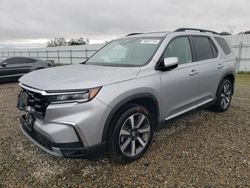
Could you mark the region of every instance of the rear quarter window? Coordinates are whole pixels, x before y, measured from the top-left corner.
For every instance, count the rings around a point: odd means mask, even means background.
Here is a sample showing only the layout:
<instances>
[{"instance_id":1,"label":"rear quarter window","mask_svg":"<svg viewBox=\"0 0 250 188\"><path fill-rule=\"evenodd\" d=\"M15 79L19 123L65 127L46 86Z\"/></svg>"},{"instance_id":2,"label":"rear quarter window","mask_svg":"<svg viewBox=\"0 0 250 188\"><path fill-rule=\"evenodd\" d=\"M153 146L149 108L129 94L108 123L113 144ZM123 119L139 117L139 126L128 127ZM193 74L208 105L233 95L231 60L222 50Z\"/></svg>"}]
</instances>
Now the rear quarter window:
<instances>
[{"instance_id":1,"label":"rear quarter window","mask_svg":"<svg viewBox=\"0 0 250 188\"><path fill-rule=\"evenodd\" d=\"M226 40L220 37L215 37L215 39L218 43L226 55L227 55L231 53L231 49L227 42L226 41Z\"/></svg>"}]
</instances>

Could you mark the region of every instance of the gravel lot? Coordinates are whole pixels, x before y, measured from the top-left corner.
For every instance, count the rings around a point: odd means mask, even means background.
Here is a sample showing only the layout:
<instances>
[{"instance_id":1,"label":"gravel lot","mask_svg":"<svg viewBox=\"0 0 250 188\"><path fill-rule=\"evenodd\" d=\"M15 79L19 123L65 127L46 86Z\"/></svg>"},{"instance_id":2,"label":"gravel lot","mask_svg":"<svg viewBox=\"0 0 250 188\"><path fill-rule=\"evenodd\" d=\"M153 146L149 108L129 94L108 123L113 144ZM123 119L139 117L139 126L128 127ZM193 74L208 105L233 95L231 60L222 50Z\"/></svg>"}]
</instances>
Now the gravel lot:
<instances>
[{"instance_id":1,"label":"gravel lot","mask_svg":"<svg viewBox=\"0 0 250 188\"><path fill-rule=\"evenodd\" d=\"M0 187L102 187L202 187L250 187L250 75L241 75L238 79L236 90L231 107L227 112L219 114L206 110L197 110L167 123L168 126L157 133L153 142L149 150L139 161L126 165L117 164L111 161L106 156L97 160L71 159L55 158L45 153L26 139L22 134L19 128L19 113L16 109L16 99L18 91L18 87L16 83L0 85Z\"/></svg>"}]
</instances>

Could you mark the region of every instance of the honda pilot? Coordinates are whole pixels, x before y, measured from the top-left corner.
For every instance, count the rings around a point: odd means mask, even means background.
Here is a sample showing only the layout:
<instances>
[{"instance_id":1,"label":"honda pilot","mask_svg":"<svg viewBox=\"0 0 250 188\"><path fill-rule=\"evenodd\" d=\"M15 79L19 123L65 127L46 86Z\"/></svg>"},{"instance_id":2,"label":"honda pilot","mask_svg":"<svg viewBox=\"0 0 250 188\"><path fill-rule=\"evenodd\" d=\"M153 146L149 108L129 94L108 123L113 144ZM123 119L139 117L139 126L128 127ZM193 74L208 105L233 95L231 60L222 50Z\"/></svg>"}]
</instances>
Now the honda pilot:
<instances>
[{"instance_id":1,"label":"honda pilot","mask_svg":"<svg viewBox=\"0 0 250 188\"><path fill-rule=\"evenodd\" d=\"M192 110L205 105L218 112L224 112L229 108L234 90L236 67L236 58L227 41L221 36L215 32L200 29L182 28L172 32L133 33L119 39L114 40L104 46L85 62L77 65L63 66L32 72L19 79L21 89L18 99L18 107L23 113L20 119L22 132L35 144L45 151L55 156L74 157L85 157L89 155L106 152L115 160L121 162L130 162L138 159L146 152L151 142L155 131L159 130L166 121Z\"/></svg>"}]
</instances>

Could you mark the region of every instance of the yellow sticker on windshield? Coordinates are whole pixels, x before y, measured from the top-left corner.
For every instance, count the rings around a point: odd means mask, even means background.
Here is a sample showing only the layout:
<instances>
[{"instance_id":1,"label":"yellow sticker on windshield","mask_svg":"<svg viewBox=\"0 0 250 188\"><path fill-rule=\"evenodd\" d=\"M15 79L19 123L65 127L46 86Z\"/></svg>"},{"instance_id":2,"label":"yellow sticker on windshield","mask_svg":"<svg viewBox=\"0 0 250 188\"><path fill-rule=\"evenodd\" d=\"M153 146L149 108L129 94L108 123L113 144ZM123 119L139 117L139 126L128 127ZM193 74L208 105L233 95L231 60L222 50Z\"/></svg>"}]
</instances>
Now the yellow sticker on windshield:
<instances>
[{"instance_id":1,"label":"yellow sticker on windshield","mask_svg":"<svg viewBox=\"0 0 250 188\"><path fill-rule=\"evenodd\" d=\"M139 43L144 44L158 44L160 40L146 39L147 40L143 40Z\"/></svg>"}]
</instances>

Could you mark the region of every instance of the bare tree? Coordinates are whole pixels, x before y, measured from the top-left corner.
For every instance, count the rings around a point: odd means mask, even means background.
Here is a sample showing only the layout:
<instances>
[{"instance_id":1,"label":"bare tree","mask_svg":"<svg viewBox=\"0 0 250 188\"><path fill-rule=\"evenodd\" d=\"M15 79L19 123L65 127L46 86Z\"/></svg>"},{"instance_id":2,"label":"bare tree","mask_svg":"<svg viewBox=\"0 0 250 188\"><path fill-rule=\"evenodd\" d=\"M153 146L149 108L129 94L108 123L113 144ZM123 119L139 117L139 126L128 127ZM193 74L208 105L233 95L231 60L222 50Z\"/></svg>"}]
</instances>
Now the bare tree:
<instances>
[{"instance_id":1,"label":"bare tree","mask_svg":"<svg viewBox=\"0 0 250 188\"><path fill-rule=\"evenodd\" d=\"M231 33L224 31L219 34L221 35L233 35Z\"/></svg>"},{"instance_id":2,"label":"bare tree","mask_svg":"<svg viewBox=\"0 0 250 188\"><path fill-rule=\"evenodd\" d=\"M89 38L85 39L81 37L77 39L70 39L68 42L64 39L66 38L60 37L59 37L48 41L47 43L47 47L51 47L64 46L82 45L89 44L89 39L87 39Z\"/></svg>"},{"instance_id":3,"label":"bare tree","mask_svg":"<svg viewBox=\"0 0 250 188\"><path fill-rule=\"evenodd\" d=\"M76 45L82 45L89 44L89 39L87 38L88 39L84 39L81 37L78 39L73 39L69 40L68 44L69 46Z\"/></svg>"},{"instance_id":4,"label":"bare tree","mask_svg":"<svg viewBox=\"0 0 250 188\"><path fill-rule=\"evenodd\" d=\"M250 30L248 30L243 33L245 34L250 34Z\"/></svg>"},{"instance_id":5,"label":"bare tree","mask_svg":"<svg viewBox=\"0 0 250 188\"><path fill-rule=\"evenodd\" d=\"M56 38L53 39L48 41L47 43L47 47L53 47L62 46L66 46L67 44L66 40L64 39L66 38L60 37Z\"/></svg>"}]
</instances>

